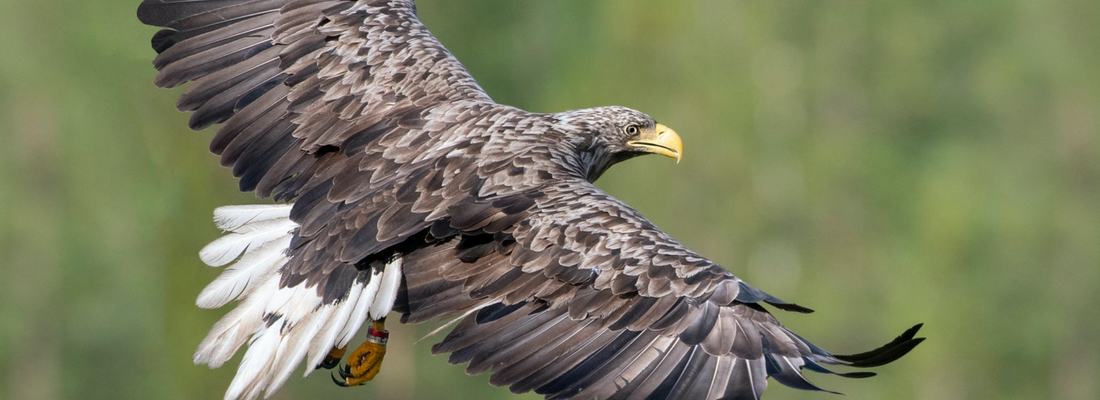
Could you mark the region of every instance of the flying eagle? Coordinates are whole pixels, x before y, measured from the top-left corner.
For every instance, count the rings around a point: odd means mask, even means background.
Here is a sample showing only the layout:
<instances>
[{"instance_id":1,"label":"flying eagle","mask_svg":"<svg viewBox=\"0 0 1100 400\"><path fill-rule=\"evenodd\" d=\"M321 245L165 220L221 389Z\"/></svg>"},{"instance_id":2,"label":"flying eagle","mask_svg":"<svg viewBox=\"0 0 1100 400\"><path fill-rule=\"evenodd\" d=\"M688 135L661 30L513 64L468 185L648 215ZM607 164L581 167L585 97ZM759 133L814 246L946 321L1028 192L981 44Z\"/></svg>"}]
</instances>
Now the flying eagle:
<instances>
[{"instance_id":1,"label":"flying eagle","mask_svg":"<svg viewBox=\"0 0 1100 400\"><path fill-rule=\"evenodd\" d=\"M533 113L493 102L463 67L422 25L410 0L144 0L137 12L142 23L166 28L153 36L158 87L174 87L193 81L177 102L179 110L194 111L189 126L197 130L222 123L209 147L240 180L239 187L278 204L221 207L215 211L216 226L230 233L204 248L199 257L211 266L231 265L197 297L200 308L215 308L240 300L213 328L194 355L194 362L220 367L248 341L249 347L225 397L249 399L276 391L304 360L307 371L338 366L348 344L367 323L367 340L349 355L333 378L341 385L361 385L380 371L387 337L383 322L392 311L405 323L449 319L454 329L431 349L474 374L490 372L492 385L507 385L515 393L533 391L549 398L650 399L759 399L770 377L793 388L821 390L803 378L802 369L834 374L822 365L873 367L895 361L921 342L914 327L880 349L856 355L834 355L784 328L767 309L811 312L762 292L668 236L631 207L591 184L612 165L639 155L657 154L680 159L683 147L677 133L643 113L622 107L603 107L548 114ZM850 378L873 373L837 373Z\"/></svg>"}]
</instances>

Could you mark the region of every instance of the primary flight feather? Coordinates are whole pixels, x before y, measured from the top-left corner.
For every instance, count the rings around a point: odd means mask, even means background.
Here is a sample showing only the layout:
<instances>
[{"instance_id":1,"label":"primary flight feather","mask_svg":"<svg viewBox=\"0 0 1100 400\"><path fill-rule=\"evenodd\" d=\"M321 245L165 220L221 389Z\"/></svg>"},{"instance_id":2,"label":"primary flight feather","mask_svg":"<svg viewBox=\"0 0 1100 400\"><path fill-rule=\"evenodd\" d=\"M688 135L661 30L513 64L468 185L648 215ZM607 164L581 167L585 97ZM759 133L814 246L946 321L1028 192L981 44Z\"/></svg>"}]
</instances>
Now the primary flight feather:
<instances>
[{"instance_id":1,"label":"primary flight feather","mask_svg":"<svg viewBox=\"0 0 1100 400\"><path fill-rule=\"evenodd\" d=\"M215 212L219 226L233 232L204 249L201 259L214 266L239 260L203 292L198 305L211 308L240 300L200 345L194 361L220 367L248 341L250 346L225 397L250 399L277 390L305 359L307 369L336 366L347 344L366 326L368 340L349 357L337 383L355 385L370 379L379 369L387 340L382 323L390 312L399 313L403 322L459 318L452 331L432 349L474 373L491 372L491 383L556 398L642 399L759 399L770 377L789 387L820 390L803 377L803 369L831 373L823 364L869 367L890 363L920 343L915 327L879 349L851 356L833 355L784 328L763 306L809 313L750 286L722 267L684 247L625 204L591 184L613 164L645 153L681 158L680 136L643 113L622 107L604 107L549 114L532 113L493 102L454 57L419 23L412 0L145 0L137 10L141 22L166 28L153 37L158 86L173 87L192 81L176 105L193 113L189 125L195 129L221 124L209 147L240 180L240 189L285 204L226 207Z\"/></svg>"}]
</instances>

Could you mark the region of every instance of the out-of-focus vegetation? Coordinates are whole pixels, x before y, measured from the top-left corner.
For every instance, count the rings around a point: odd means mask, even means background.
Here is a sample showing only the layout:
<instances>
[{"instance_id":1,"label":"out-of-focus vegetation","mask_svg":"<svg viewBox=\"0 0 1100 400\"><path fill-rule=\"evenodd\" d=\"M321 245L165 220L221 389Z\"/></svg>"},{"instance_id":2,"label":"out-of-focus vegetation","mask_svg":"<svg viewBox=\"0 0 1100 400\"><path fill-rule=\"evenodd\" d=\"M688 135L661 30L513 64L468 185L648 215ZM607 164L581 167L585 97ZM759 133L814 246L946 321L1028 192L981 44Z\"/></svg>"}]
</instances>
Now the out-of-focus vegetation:
<instances>
[{"instance_id":1,"label":"out-of-focus vegetation","mask_svg":"<svg viewBox=\"0 0 1100 400\"><path fill-rule=\"evenodd\" d=\"M813 374L815 382L856 399L1098 399L1100 389L1100 169L1100 1L845 1L811 2L706 0L527 1L422 0L420 16L497 101L538 112L616 104L644 110L683 135L687 154L680 166L652 156L615 167L599 184L634 206L684 243L765 290L820 311L810 315L779 313L781 321L811 340L836 352L864 351L885 342L913 323L925 321L928 341L874 378L860 381ZM213 130L191 133L172 105L180 91L154 89L149 39L155 31L134 18L137 1L0 1L0 354L0 399L220 399L238 363L214 370L192 365L190 353L224 311L198 310L192 299L219 271L202 266L195 253L218 234L209 217L216 206L260 201L236 191L236 183L205 149ZM358 389L338 389L323 372L291 380L273 399L403 399L514 398L428 353L434 337L415 343L430 327L395 326L388 359L378 380ZM793 391L771 382L770 399L829 399L831 395Z\"/></svg>"}]
</instances>

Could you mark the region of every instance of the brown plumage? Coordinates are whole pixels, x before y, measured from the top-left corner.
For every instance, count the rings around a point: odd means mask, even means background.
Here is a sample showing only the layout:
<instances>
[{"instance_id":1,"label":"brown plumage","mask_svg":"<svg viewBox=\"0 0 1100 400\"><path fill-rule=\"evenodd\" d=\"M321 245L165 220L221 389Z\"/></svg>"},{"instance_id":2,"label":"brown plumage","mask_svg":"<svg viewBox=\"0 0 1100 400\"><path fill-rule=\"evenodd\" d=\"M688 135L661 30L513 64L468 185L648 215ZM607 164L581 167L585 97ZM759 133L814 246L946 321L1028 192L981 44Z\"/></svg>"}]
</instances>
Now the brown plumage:
<instances>
[{"instance_id":1,"label":"brown plumage","mask_svg":"<svg viewBox=\"0 0 1100 400\"><path fill-rule=\"evenodd\" d=\"M822 363L869 367L894 361L919 343L915 327L880 349L853 356L837 356L820 349L782 327L763 305L791 311L809 312L749 286L718 265L684 247L625 204L591 185L612 164L649 152L679 157L679 147L657 143L675 135L645 114L618 106L541 115L494 103L450 53L417 20L412 0L145 0L137 13L142 22L166 28L153 37L158 86L171 87L192 82L176 105L193 113L189 125L196 130L222 123L209 147L240 180L240 189L294 205L289 209L241 208L219 210L219 226L234 233L204 249L203 260L218 266L245 255L199 298L199 306L216 307L238 298L244 301L214 328L195 356L197 362L220 366L251 336L253 341L226 398L251 397L277 389L303 358L315 364L324 350L346 344L367 318L383 318L392 308L406 322L462 318L433 352L450 354L451 363L468 363L468 373L492 372L491 382L519 392L534 391L550 398L759 398L769 376L786 385L802 389L818 389L803 378L802 368L828 373ZM842 374L861 378L871 373Z\"/></svg>"}]
</instances>

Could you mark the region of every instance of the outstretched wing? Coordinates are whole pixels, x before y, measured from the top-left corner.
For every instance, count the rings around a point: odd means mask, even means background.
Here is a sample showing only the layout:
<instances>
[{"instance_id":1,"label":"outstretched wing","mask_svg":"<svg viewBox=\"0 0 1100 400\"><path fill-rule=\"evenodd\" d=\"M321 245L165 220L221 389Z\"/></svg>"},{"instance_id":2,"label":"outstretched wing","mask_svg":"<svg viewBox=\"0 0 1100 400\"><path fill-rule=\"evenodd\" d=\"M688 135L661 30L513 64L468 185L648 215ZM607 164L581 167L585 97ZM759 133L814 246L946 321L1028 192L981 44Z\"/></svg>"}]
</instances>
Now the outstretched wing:
<instances>
[{"instance_id":1,"label":"outstretched wing","mask_svg":"<svg viewBox=\"0 0 1100 400\"><path fill-rule=\"evenodd\" d=\"M406 285L397 303L410 321L461 315L474 308L433 351L451 354L451 363L469 363L467 373L476 374L492 370L491 383L510 386L517 393L533 390L550 398L759 399L769 375L785 385L801 389L820 390L803 377L801 369L832 373L821 364L840 364L859 367L883 365L905 354L924 339L914 339L917 326L878 350L851 356L836 356L791 333L760 305L766 303L788 310L810 312L805 308L783 302L744 283L724 269L685 248L626 205L583 180L566 180L540 190L480 203L457 205L447 223L433 224L431 235L436 244L405 256ZM872 373L848 373L847 377L867 377Z\"/></svg>"},{"instance_id":2,"label":"outstretched wing","mask_svg":"<svg viewBox=\"0 0 1100 400\"><path fill-rule=\"evenodd\" d=\"M224 122L209 148L240 178L241 189L284 200L294 199L309 190L310 178L338 161L324 155L348 147L374 145L370 131L398 125L414 138L422 131L439 131L439 126L416 126L425 114L444 109L457 113L476 107L470 103L492 103L460 63L418 22L412 0L363 1L323 0L145 0L138 9L138 18L146 24L167 27L153 37L158 87L173 87L192 81L176 105L182 111L194 111L189 124L195 130Z\"/></svg>"},{"instance_id":3,"label":"outstretched wing","mask_svg":"<svg viewBox=\"0 0 1100 400\"><path fill-rule=\"evenodd\" d=\"M285 202L296 201L289 218L302 226L294 234L280 287L294 287L303 281L320 291L327 303L345 298L355 278L370 279L354 266L382 253L425 228L452 205L472 196L489 196L532 181L523 174L486 182L485 175L513 163L514 151L491 141L487 131L523 130L534 135L546 129L545 123L522 111L493 103L456 59L418 22L412 0L145 0L137 13L144 23L168 27L154 35L153 46L159 53L153 64L160 70L156 84L170 87L193 81L178 101L180 110L192 110L191 127L197 129L223 122L210 147L240 180L240 189ZM495 164L475 166L474 158ZM497 158L478 155L484 150Z\"/></svg>"}]
</instances>

